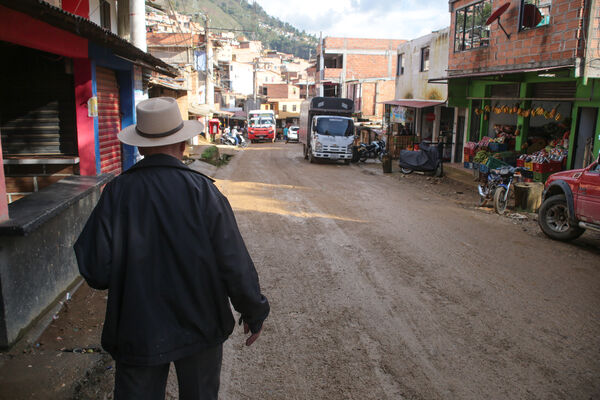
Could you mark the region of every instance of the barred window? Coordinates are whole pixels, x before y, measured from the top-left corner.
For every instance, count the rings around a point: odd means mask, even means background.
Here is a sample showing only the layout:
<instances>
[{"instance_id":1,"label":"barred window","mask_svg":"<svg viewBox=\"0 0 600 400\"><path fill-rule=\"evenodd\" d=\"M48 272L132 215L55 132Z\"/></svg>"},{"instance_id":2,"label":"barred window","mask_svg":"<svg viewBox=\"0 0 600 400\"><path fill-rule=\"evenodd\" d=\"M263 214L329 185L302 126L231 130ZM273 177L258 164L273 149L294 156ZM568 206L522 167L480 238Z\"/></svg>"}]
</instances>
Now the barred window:
<instances>
[{"instance_id":1,"label":"barred window","mask_svg":"<svg viewBox=\"0 0 600 400\"><path fill-rule=\"evenodd\" d=\"M458 52L481 47L489 46L490 28L485 23L491 14L492 8L492 4L491 0L485 0L457 10L455 14L454 51Z\"/></svg>"}]
</instances>

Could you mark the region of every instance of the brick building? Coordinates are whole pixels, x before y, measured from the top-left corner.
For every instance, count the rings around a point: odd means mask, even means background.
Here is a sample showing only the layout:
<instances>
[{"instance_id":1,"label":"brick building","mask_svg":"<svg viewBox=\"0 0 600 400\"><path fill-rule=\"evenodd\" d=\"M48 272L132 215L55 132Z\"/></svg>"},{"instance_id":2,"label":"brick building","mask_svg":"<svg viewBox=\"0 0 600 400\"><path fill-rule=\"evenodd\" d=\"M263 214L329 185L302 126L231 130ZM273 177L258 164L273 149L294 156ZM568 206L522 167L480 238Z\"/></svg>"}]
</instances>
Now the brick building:
<instances>
[{"instance_id":1,"label":"brick building","mask_svg":"<svg viewBox=\"0 0 600 400\"><path fill-rule=\"evenodd\" d=\"M319 94L324 96L347 97L355 101L355 111L365 118L380 119L383 115L383 108L382 101L394 99L395 90L395 77L397 57L396 48L405 40L379 39L366 39L325 37L318 49L316 79Z\"/></svg>"},{"instance_id":2,"label":"brick building","mask_svg":"<svg viewBox=\"0 0 600 400\"><path fill-rule=\"evenodd\" d=\"M507 1L487 0L476 2L469 0L450 0L449 5L451 14L450 45L448 64L448 104L460 108L461 114L454 131L463 132L465 140L476 141L485 136L493 137L500 130L515 130L515 151L526 151L528 139L543 138L549 142L560 137L568 137L568 168L579 168L588 162L591 154L597 155L600 148L598 133L600 126L600 73L598 55L600 13L597 0L511 0L499 19L486 26L486 20ZM543 109L542 115L510 111L518 108L524 110Z\"/></svg>"}]
</instances>

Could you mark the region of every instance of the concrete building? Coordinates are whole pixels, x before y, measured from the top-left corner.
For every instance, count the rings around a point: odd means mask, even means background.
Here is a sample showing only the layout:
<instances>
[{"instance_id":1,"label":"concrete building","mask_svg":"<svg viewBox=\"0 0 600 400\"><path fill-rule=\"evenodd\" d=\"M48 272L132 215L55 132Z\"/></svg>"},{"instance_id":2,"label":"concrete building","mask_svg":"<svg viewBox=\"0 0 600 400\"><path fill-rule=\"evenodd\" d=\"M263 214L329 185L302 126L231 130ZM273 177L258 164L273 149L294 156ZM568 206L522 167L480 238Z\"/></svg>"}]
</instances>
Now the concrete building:
<instances>
[{"instance_id":1,"label":"concrete building","mask_svg":"<svg viewBox=\"0 0 600 400\"><path fill-rule=\"evenodd\" d=\"M392 135L397 135L401 133L414 137L413 141L419 142L423 140L436 142L442 135L449 135L443 139L450 143L454 116L454 109L446 107L447 86L428 82L433 78L437 78L446 74L448 62L449 27L399 45L397 49L397 59L395 95L394 100L385 102L386 111L384 127L386 132ZM400 147L407 147L410 138L397 138ZM451 159L450 147L445 157Z\"/></svg>"},{"instance_id":2,"label":"concrete building","mask_svg":"<svg viewBox=\"0 0 600 400\"><path fill-rule=\"evenodd\" d=\"M317 89L320 95L338 97L347 97L354 100L355 106L355 111L365 118L381 120L383 113L382 101L394 99L395 89L395 77L397 57L397 47L405 40L367 39L325 37L318 49L316 80Z\"/></svg>"}]
</instances>

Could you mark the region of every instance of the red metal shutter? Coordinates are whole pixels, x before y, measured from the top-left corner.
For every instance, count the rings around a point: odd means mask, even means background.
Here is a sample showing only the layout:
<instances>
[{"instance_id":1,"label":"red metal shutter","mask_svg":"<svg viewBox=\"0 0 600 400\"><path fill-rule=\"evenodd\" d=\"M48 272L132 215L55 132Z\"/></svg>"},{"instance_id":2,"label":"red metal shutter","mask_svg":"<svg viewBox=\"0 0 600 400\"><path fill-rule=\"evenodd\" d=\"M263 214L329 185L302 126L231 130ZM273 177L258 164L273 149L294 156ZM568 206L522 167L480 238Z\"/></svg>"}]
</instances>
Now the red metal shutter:
<instances>
[{"instance_id":1,"label":"red metal shutter","mask_svg":"<svg viewBox=\"0 0 600 400\"><path fill-rule=\"evenodd\" d=\"M98 118L99 140L101 168L101 173L106 173L110 172L116 175L121 173L122 168L121 144L116 136L121 129L121 123L119 103L119 89L117 83L115 72L109 69L97 67L96 72L98 107Z\"/></svg>"}]
</instances>

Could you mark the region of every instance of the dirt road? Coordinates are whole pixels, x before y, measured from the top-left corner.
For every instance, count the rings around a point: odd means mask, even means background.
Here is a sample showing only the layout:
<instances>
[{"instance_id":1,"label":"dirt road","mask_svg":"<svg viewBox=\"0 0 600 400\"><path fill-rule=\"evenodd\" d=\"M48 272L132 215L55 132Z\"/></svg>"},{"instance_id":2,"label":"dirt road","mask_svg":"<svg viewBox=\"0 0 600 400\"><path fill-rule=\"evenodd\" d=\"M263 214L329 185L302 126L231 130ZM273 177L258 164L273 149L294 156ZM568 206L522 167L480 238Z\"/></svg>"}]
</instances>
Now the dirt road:
<instances>
[{"instance_id":1,"label":"dirt road","mask_svg":"<svg viewBox=\"0 0 600 400\"><path fill-rule=\"evenodd\" d=\"M225 346L221 399L600 399L600 240L587 232L575 245L546 240L535 228L516 225L509 219L479 211L454 196L429 188L424 177L382 176L379 166L312 165L301 158L300 144L252 144L216 173L217 184L230 199L244 237L257 266L263 289L271 301L272 311L259 341L246 349L239 328Z\"/></svg>"}]
</instances>

